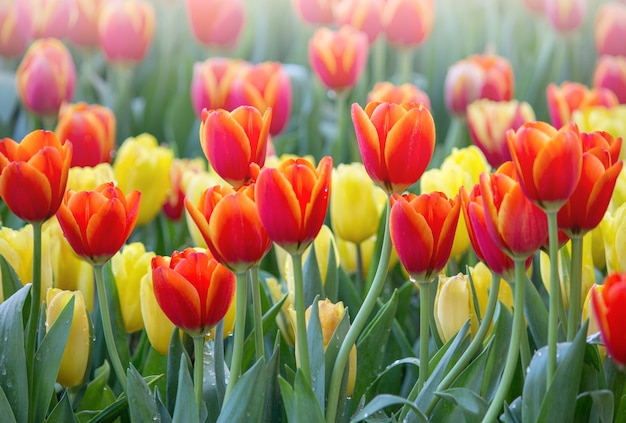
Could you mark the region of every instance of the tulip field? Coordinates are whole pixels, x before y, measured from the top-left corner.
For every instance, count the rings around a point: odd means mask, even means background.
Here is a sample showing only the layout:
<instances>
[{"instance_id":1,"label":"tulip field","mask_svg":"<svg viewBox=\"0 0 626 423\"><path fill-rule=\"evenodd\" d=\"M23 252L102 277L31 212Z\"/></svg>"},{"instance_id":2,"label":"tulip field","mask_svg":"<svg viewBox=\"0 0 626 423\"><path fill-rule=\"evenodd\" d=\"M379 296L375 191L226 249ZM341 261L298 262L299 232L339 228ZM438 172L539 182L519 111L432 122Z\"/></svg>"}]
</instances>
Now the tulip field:
<instances>
[{"instance_id":1,"label":"tulip field","mask_svg":"<svg viewBox=\"0 0 626 423\"><path fill-rule=\"evenodd\" d=\"M199 423L496 422L626 422L626 173L622 146L626 123L626 0L0 0L0 421L10 423L195 422Z\"/></svg>"}]
</instances>

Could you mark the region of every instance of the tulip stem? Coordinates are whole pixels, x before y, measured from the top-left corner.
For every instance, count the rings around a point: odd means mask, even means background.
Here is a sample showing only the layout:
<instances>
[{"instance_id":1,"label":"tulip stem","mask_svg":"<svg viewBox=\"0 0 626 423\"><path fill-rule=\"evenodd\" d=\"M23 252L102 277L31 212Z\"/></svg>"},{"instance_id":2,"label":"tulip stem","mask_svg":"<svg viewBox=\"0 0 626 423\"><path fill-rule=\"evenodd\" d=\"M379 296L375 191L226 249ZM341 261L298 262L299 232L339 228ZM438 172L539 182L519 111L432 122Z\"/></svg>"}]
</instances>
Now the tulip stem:
<instances>
[{"instance_id":1,"label":"tulip stem","mask_svg":"<svg viewBox=\"0 0 626 423\"><path fill-rule=\"evenodd\" d=\"M385 284L391 253L391 244L389 227L390 213L390 208L388 205L386 209L385 227L379 263L373 280L365 299L349 329L339 350L332 372L328 394L326 412L326 423L335 423L340 389L350 351L355 343L359 335L367 323L370 315L376 304L381 291Z\"/></svg>"},{"instance_id":2,"label":"tulip stem","mask_svg":"<svg viewBox=\"0 0 626 423\"><path fill-rule=\"evenodd\" d=\"M386 48L386 40L382 36L377 38L377 39L374 43L372 55L373 69L373 81L382 81L386 80L385 75L385 68L386 62L385 58Z\"/></svg>"},{"instance_id":3,"label":"tulip stem","mask_svg":"<svg viewBox=\"0 0 626 423\"><path fill-rule=\"evenodd\" d=\"M36 348L37 332L39 319L41 299L41 289L42 235L42 222L33 222L33 265L32 272L31 301L29 319L27 343L26 344L26 354L27 360L34 360L34 356ZM32 362L27 368L32 372Z\"/></svg>"},{"instance_id":4,"label":"tulip stem","mask_svg":"<svg viewBox=\"0 0 626 423\"><path fill-rule=\"evenodd\" d=\"M257 361L265 356L264 347L264 340L262 316L262 312L259 280L258 273L258 265L254 265L249 271L251 278L251 286L253 297L254 319L255 341L255 348Z\"/></svg>"},{"instance_id":5,"label":"tulip stem","mask_svg":"<svg viewBox=\"0 0 626 423\"><path fill-rule=\"evenodd\" d=\"M418 393L422 389L429 375L429 341L430 305L430 287L431 281L419 281L420 293L420 359L418 385Z\"/></svg>"},{"instance_id":6,"label":"tulip stem","mask_svg":"<svg viewBox=\"0 0 626 423\"><path fill-rule=\"evenodd\" d=\"M234 343L230 369L230 375L229 382L227 386L224 401L225 404L230 395L241 374L242 366L244 340L247 299L247 281L246 272L236 272L236 312L234 332Z\"/></svg>"},{"instance_id":7,"label":"tulip stem","mask_svg":"<svg viewBox=\"0 0 626 423\"><path fill-rule=\"evenodd\" d=\"M482 422L496 422L509 389L517 366L521 333L524 328L524 298L525 276L525 259L515 258L515 283L513 320L509 348L505 365L499 386Z\"/></svg>"},{"instance_id":8,"label":"tulip stem","mask_svg":"<svg viewBox=\"0 0 626 423\"><path fill-rule=\"evenodd\" d=\"M311 381L310 360L309 362L308 346L305 311L306 311L302 267L302 253L292 254L294 277L295 300L296 320L296 339L299 363L299 367L307 381Z\"/></svg>"},{"instance_id":9,"label":"tulip stem","mask_svg":"<svg viewBox=\"0 0 626 423\"><path fill-rule=\"evenodd\" d=\"M548 330L548 353L547 376L547 386L549 387L556 369L556 361L558 334L558 323L560 284L558 268L558 240L557 211L546 211L548 223L549 243L550 273L550 292L549 307Z\"/></svg>"},{"instance_id":10,"label":"tulip stem","mask_svg":"<svg viewBox=\"0 0 626 423\"><path fill-rule=\"evenodd\" d=\"M398 56L398 75L399 77L398 84L413 83L413 48L400 48L397 50Z\"/></svg>"},{"instance_id":11,"label":"tulip stem","mask_svg":"<svg viewBox=\"0 0 626 423\"><path fill-rule=\"evenodd\" d=\"M332 149L333 153L333 159L337 164L342 163L346 163L350 161L351 153L352 149L350 144L351 142L346 135L346 128L347 99L350 91L346 89L341 91L336 92L335 103L335 113L337 120L337 129L336 138Z\"/></svg>"},{"instance_id":12,"label":"tulip stem","mask_svg":"<svg viewBox=\"0 0 626 423\"><path fill-rule=\"evenodd\" d=\"M224 360L224 318L215 326L214 339L214 367L216 382L216 388L218 403L218 407L222 407L224 396L225 381Z\"/></svg>"},{"instance_id":13,"label":"tulip stem","mask_svg":"<svg viewBox=\"0 0 626 423\"><path fill-rule=\"evenodd\" d=\"M355 244L356 250L356 279L355 284L361 297L364 293L364 288L363 283L364 279L362 247L362 243Z\"/></svg>"},{"instance_id":14,"label":"tulip stem","mask_svg":"<svg viewBox=\"0 0 626 423\"><path fill-rule=\"evenodd\" d=\"M582 295L581 291L582 279L583 242L583 237L579 235L571 238L572 251L570 276L569 311L568 319L567 340L569 343L573 340L579 328L581 317L581 305Z\"/></svg>"},{"instance_id":15,"label":"tulip stem","mask_svg":"<svg viewBox=\"0 0 626 423\"><path fill-rule=\"evenodd\" d=\"M106 347L115 373L118 380L121 385L124 392L127 390L126 375L117 350L114 337L108 305L107 295L104 280L103 265L93 265L95 276L97 295Z\"/></svg>"},{"instance_id":16,"label":"tulip stem","mask_svg":"<svg viewBox=\"0 0 626 423\"><path fill-rule=\"evenodd\" d=\"M203 352L204 346L204 336L198 336L193 338L194 342L194 391L198 409L199 415L200 417L202 415L203 395L203 364L204 356Z\"/></svg>"}]
</instances>

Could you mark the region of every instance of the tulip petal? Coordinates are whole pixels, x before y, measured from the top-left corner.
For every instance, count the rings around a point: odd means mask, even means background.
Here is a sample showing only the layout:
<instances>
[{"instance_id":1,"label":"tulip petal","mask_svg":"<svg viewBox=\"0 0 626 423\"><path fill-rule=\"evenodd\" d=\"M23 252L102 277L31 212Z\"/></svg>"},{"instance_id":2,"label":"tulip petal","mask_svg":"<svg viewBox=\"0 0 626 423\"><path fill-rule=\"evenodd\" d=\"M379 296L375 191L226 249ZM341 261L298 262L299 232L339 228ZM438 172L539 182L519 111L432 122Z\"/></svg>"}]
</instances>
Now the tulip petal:
<instances>
[{"instance_id":1,"label":"tulip petal","mask_svg":"<svg viewBox=\"0 0 626 423\"><path fill-rule=\"evenodd\" d=\"M26 221L41 221L53 215L56 211L51 208L52 193L50 183L46 175L34 167L24 162L11 162L2 172L0 178L0 193L5 202L12 212Z\"/></svg>"},{"instance_id":2,"label":"tulip petal","mask_svg":"<svg viewBox=\"0 0 626 423\"><path fill-rule=\"evenodd\" d=\"M154 293L161 308L170 320L177 326L184 329L196 329L201 325L200 306L200 300L195 287L186 279L171 269L164 267L158 267L152 271Z\"/></svg>"},{"instance_id":3,"label":"tulip petal","mask_svg":"<svg viewBox=\"0 0 626 423\"><path fill-rule=\"evenodd\" d=\"M390 231L393 244L395 247L400 260L409 274L416 278L422 278L424 272L427 272L433 252L434 240L431 230L425 218L414 210L408 202L404 201L399 201L391 208L390 223Z\"/></svg>"},{"instance_id":4,"label":"tulip petal","mask_svg":"<svg viewBox=\"0 0 626 423\"><path fill-rule=\"evenodd\" d=\"M382 158L379 136L376 128L366 113L357 103L352 105L352 118L362 160L367 172L375 183L382 184L387 180L387 175Z\"/></svg>"},{"instance_id":5,"label":"tulip petal","mask_svg":"<svg viewBox=\"0 0 626 423\"><path fill-rule=\"evenodd\" d=\"M212 326L216 325L225 315L229 308L233 298L235 289L235 279L234 274L224 267L215 263L206 295L206 301L204 307L203 321L205 325Z\"/></svg>"},{"instance_id":6,"label":"tulip petal","mask_svg":"<svg viewBox=\"0 0 626 423\"><path fill-rule=\"evenodd\" d=\"M85 233L88 251L91 258L102 264L115 254L123 245L126 240L126 210L120 199L111 199L106 202L104 206L95 212L91 217L87 226Z\"/></svg>"}]
</instances>

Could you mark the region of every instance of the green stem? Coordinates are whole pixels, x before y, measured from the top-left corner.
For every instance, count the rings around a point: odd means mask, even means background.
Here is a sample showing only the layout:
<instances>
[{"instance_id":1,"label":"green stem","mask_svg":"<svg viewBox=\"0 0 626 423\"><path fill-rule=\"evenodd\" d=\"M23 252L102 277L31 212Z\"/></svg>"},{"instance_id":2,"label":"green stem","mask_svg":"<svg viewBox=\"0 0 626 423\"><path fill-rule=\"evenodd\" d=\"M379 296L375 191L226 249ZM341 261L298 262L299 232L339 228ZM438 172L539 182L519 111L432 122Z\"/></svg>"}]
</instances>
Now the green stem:
<instances>
[{"instance_id":1,"label":"green stem","mask_svg":"<svg viewBox=\"0 0 626 423\"><path fill-rule=\"evenodd\" d=\"M33 263L32 274L31 297L31 304L30 308L26 356L29 359L33 360L36 347L37 331L40 311L41 297L41 277L42 247L42 222L32 222L33 230Z\"/></svg>"},{"instance_id":2,"label":"green stem","mask_svg":"<svg viewBox=\"0 0 626 423\"><path fill-rule=\"evenodd\" d=\"M260 287L258 273L259 269L257 264L248 271L251 277L251 286L253 297L254 319L255 341L255 348L257 361L265 356L264 347L264 337L263 330L262 313Z\"/></svg>"},{"instance_id":3,"label":"green stem","mask_svg":"<svg viewBox=\"0 0 626 423\"><path fill-rule=\"evenodd\" d=\"M420 290L420 360L418 384L418 391L422 389L429 375L429 334L430 310L430 281L425 281L419 282Z\"/></svg>"},{"instance_id":4,"label":"green stem","mask_svg":"<svg viewBox=\"0 0 626 423\"><path fill-rule=\"evenodd\" d=\"M215 359L214 363L214 367L216 382L216 388L218 403L218 407L221 409L224 397L225 377L224 366L225 368L224 359L224 321L223 319L215 326L214 339L214 355Z\"/></svg>"},{"instance_id":5,"label":"green stem","mask_svg":"<svg viewBox=\"0 0 626 423\"><path fill-rule=\"evenodd\" d=\"M204 340L204 336L193 337L194 341L194 389L195 397L197 404L199 415L200 417L202 415L203 395L203 358Z\"/></svg>"},{"instance_id":6,"label":"green stem","mask_svg":"<svg viewBox=\"0 0 626 423\"><path fill-rule=\"evenodd\" d=\"M520 356L521 364L523 369L527 369L530 364L531 358L530 346L529 342L528 333L524 327L520 334ZM525 378L525 374L523 374L523 378Z\"/></svg>"},{"instance_id":7,"label":"green stem","mask_svg":"<svg viewBox=\"0 0 626 423\"><path fill-rule=\"evenodd\" d=\"M105 341L108 353L116 376L125 393L127 388L126 375L118 353L112 328L108 305L107 295L104 280L103 265L93 265L94 269L98 301L101 317Z\"/></svg>"},{"instance_id":8,"label":"green stem","mask_svg":"<svg viewBox=\"0 0 626 423\"><path fill-rule=\"evenodd\" d=\"M548 353L547 376L547 386L549 387L553 376L556 370L556 361L558 334L558 324L559 302L560 284L558 268L558 236L557 215L557 211L546 211L548 221L549 243L550 273L550 292L549 307L548 330Z\"/></svg>"},{"instance_id":9,"label":"green stem","mask_svg":"<svg viewBox=\"0 0 626 423\"><path fill-rule=\"evenodd\" d=\"M385 228L379 263L373 281L364 301L348 331L340 348L333 368L327 400L326 419L326 423L334 423L336 419L337 406L339 399L339 393L343 377L349 354L359 335L366 324L371 313L375 306L386 279L391 252L391 245L389 227L390 206L386 208L386 213Z\"/></svg>"},{"instance_id":10,"label":"green stem","mask_svg":"<svg viewBox=\"0 0 626 423\"><path fill-rule=\"evenodd\" d=\"M410 48L401 48L397 50L398 56L398 66L399 84L406 83L412 83L413 77L413 55L414 49Z\"/></svg>"},{"instance_id":11,"label":"green stem","mask_svg":"<svg viewBox=\"0 0 626 423\"><path fill-rule=\"evenodd\" d=\"M373 71L372 74L372 84L386 80L385 79L385 68L386 60L385 62L386 48L386 41L383 36L379 36L375 42L373 47L372 58Z\"/></svg>"},{"instance_id":12,"label":"green stem","mask_svg":"<svg viewBox=\"0 0 626 423\"><path fill-rule=\"evenodd\" d=\"M350 141L346 135L347 105L347 99L349 94L349 90L344 90L342 91L336 92L335 103L335 111L337 127L336 137L332 148L333 154L332 153L333 159L336 164L343 163L347 163L349 160L351 148L349 146Z\"/></svg>"},{"instance_id":13,"label":"green stem","mask_svg":"<svg viewBox=\"0 0 626 423\"><path fill-rule=\"evenodd\" d=\"M242 368L243 351L245 330L245 326L247 299L247 281L246 272L238 272L236 275L236 312L234 334L234 342L230 370L230 378L226 390L224 401L225 404L229 396L240 377Z\"/></svg>"},{"instance_id":14,"label":"green stem","mask_svg":"<svg viewBox=\"0 0 626 423\"><path fill-rule=\"evenodd\" d=\"M482 422L495 422L500 414L503 404L510 387L517 365L521 332L524 328L524 303L525 271L525 259L515 259L515 283L514 306L512 330L508 352L503 373L498 388Z\"/></svg>"},{"instance_id":15,"label":"green stem","mask_svg":"<svg viewBox=\"0 0 626 423\"><path fill-rule=\"evenodd\" d=\"M574 338L579 328L581 319L581 306L582 294L581 290L582 284L583 236L575 236L571 238L572 248L570 280L568 328L567 333L567 341L571 342Z\"/></svg>"},{"instance_id":16,"label":"green stem","mask_svg":"<svg viewBox=\"0 0 626 423\"><path fill-rule=\"evenodd\" d=\"M360 243L355 244L356 250L356 276L355 285L360 296L362 297L364 290L363 282L364 278L363 269L363 265L362 244Z\"/></svg>"},{"instance_id":17,"label":"green stem","mask_svg":"<svg viewBox=\"0 0 626 423\"><path fill-rule=\"evenodd\" d=\"M302 253L291 254L293 263L294 279L296 322L296 339L299 363L299 367L308 382L311 380L310 364L308 350L308 345L305 313L306 309L304 294L304 290L302 266Z\"/></svg>"}]
</instances>

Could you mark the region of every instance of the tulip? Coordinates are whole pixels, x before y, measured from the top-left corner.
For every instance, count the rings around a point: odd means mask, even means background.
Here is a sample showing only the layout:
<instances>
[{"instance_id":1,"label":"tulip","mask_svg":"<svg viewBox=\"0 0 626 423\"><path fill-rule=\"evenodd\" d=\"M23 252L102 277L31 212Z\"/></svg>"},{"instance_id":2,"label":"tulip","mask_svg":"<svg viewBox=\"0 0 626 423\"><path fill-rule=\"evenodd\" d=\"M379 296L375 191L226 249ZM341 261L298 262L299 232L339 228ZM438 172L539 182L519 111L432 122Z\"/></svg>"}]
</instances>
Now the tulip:
<instances>
[{"instance_id":1,"label":"tulip","mask_svg":"<svg viewBox=\"0 0 626 423\"><path fill-rule=\"evenodd\" d=\"M367 34L370 45L374 43L383 30L382 22L382 18L384 3L382 0L345 0L334 2L332 10L336 24L340 26L349 25Z\"/></svg>"},{"instance_id":2,"label":"tulip","mask_svg":"<svg viewBox=\"0 0 626 423\"><path fill-rule=\"evenodd\" d=\"M622 307L626 299L626 275L622 273L610 273L606 278L602 287L597 287L592 293L592 299L593 309L599 325L601 335L609 355L621 366L626 365L626 339L624 339L623 323L626 318L626 308Z\"/></svg>"},{"instance_id":3,"label":"tulip","mask_svg":"<svg viewBox=\"0 0 626 423\"><path fill-rule=\"evenodd\" d=\"M202 117L202 112L205 108L209 110L220 109L232 110L230 98L232 83L236 74L240 69L246 67L247 63L241 60L215 57L217 58L210 58L203 62L195 62L193 68L193 74L191 84L191 97L195 112L198 117Z\"/></svg>"},{"instance_id":4,"label":"tulip","mask_svg":"<svg viewBox=\"0 0 626 423\"><path fill-rule=\"evenodd\" d=\"M140 293L140 284L144 275L150 271L150 265L151 259L156 255L152 252L147 252L144 245L139 242L134 242L123 247L123 249L114 255L111 260L111 266L116 285L125 331L128 333L136 332L144 327L139 299Z\"/></svg>"},{"instance_id":5,"label":"tulip","mask_svg":"<svg viewBox=\"0 0 626 423\"><path fill-rule=\"evenodd\" d=\"M609 204L608 211L614 213L617 208L626 202L626 171L622 168L617 178L611 199Z\"/></svg>"},{"instance_id":6,"label":"tulip","mask_svg":"<svg viewBox=\"0 0 626 423\"><path fill-rule=\"evenodd\" d=\"M388 193L401 193L417 181L421 177L432 157L435 145L435 127L433 117L423 104L399 104L369 102L364 111L356 102L352 107L352 118L361 155L365 168L371 179ZM411 162L411 167L405 164Z\"/></svg>"},{"instance_id":7,"label":"tulip","mask_svg":"<svg viewBox=\"0 0 626 423\"><path fill-rule=\"evenodd\" d=\"M479 99L486 99L496 101L508 101L512 100L514 88L514 79L512 66L506 58L490 54L483 55L473 55L454 64L448 69L444 84L444 98L446 107L450 113L459 116L465 116L468 105Z\"/></svg>"},{"instance_id":8,"label":"tulip","mask_svg":"<svg viewBox=\"0 0 626 423\"><path fill-rule=\"evenodd\" d=\"M218 175L213 172L202 171L198 173L188 173L183 176L183 180L181 184L182 189L185 194L184 204L188 200L193 204L199 204L201 198L208 187L225 184L225 181L221 180ZM186 225L192 240L192 245L198 247L207 248L207 245L202 234L194 222L192 217L185 206L185 217Z\"/></svg>"},{"instance_id":9,"label":"tulip","mask_svg":"<svg viewBox=\"0 0 626 423\"><path fill-rule=\"evenodd\" d=\"M203 336L224 317L230 306L235 288L235 275L213 258L210 253L188 248L181 252L174 251L171 258L159 256L152 258L152 277L154 293L158 303L165 314L175 325L193 337Z\"/></svg>"},{"instance_id":10,"label":"tulip","mask_svg":"<svg viewBox=\"0 0 626 423\"><path fill-rule=\"evenodd\" d=\"M283 285L275 278L268 278L266 282L271 299L273 304L277 304L286 295L286 299L281 307L281 311L276 316L276 324L285 341L290 346L295 346L295 325L292 324L292 314L291 310L294 310L294 295L293 291L283 292L284 283Z\"/></svg>"},{"instance_id":11,"label":"tulip","mask_svg":"<svg viewBox=\"0 0 626 423\"><path fill-rule=\"evenodd\" d=\"M607 132L615 138L622 136L626 131L626 105L619 105L609 108L601 106L590 107L575 112L573 116L573 120L579 127L580 131L586 132L603 131ZM621 152L620 157L623 160L626 155L626 148L625 151Z\"/></svg>"},{"instance_id":12,"label":"tulip","mask_svg":"<svg viewBox=\"0 0 626 423\"><path fill-rule=\"evenodd\" d=\"M68 40L79 47L90 48L94 48L99 45L98 30L98 20L101 6L105 3L105 0L74 0L75 4L75 18L69 28L67 35Z\"/></svg>"},{"instance_id":13,"label":"tulip","mask_svg":"<svg viewBox=\"0 0 626 423\"><path fill-rule=\"evenodd\" d=\"M490 293L492 274L492 270L487 267L483 262L479 262L474 266L469 268L469 274L475 290L481 316L484 316ZM500 279L500 282L498 292L498 301L507 308L510 313L513 308L514 301L511 286L505 279Z\"/></svg>"},{"instance_id":14,"label":"tulip","mask_svg":"<svg viewBox=\"0 0 626 423\"><path fill-rule=\"evenodd\" d=\"M101 163L93 167L71 167L68 176L67 188L70 188L75 191L85 191L92 190L103 183L116 181L112 166L108 163Z\"/></svg>"},{"instance_id":15,"label":"tulip","mask_svg":"<svg viewBox=\"0 0 626 423\"><path fill-rule=\"evenodd\" d=\"M50 38L61 39L66 37L72 21L75 7L73 0L17 0L17 13L18 25L26 29L28 34L33 39Z\"/></svg>"},{"instance_id":16,"label":"tulip","mask_svg":"<svg viewBox=\"0 0 626 423\"><path fill-rule=\"evenodd\" d=\"M265 168L260 172L255 185L255 196L260 218L267 232L272 240L291 254L301 254L317 235L325 219L329 203L332 168L332 159L326 155L320 162L316 170L309 161L302 158L286 160L277 168Z\"/></svg>"},{"instance_id":17,"label":"tulip","mask_svg":"<svg viewBox=\"0 0 626 423\"><path fill-rule=\"evenodd\" d=\"M535 115L531 106L525 102L521 103L515 100L509 101L494 101L486 99L481 99L473 102L468 106L466 115L469 132L473 142L482 152L491 166L497 168L503 163L512 159L506 141L506 131L510 129L517 130L523 123L535 120Z\"/></svg>"},{"instance_id":18,"label":"tulip","mask_svg":"<svg viewBox=\"0 0 626 423\"><path fill-rule=\"evenodd\" d=\"M327 89L337 91L351 89L359 80L364 70L368 54L368 42L366 34L350 26L342 26L339 30L335 31L325 27L321 27L316 30L309 42L308 52L309 62L314 74Z\"/></svg>"},{"instance_id":19,"label":"tulip","mask_svg":"<svg viewBox=\"0 0 626 423\"><path fill-rule=\"evenodd\" d=\"M394 194L391 198L390 231L392 242L396 249L400 261L413 279L419 282L430 282L445 266L450 256L460 210L460 202L458 194L454 199L449 199L442 192L436 192L429 194L406 194L402 195Z\"/></svg>"},{"instance_id":20,"label":"tulip","mask_svg":"<svg viewBox=\"0 0 626 423\"><path fill-rule=\"evenodd\" d=\"M330 199L330 212L333 231L337 237L356 244L360 244L377 233L379 222L387 200L385 193L369 179L363 165L358 163L347 164L340 164L333 172L332 178L333 182L333 188Z\"/></svg>"},{"instance_id":21,"label":"tulip","mask_svg":"<svg viewBox=\"0 0 626 423\"><path fill-rule=\"evenodd\" d=\"M593 86L597 89L609 89L615 94L620 104L626 103L626 58L622 56L603 56L598 59L593 74ZM605 106L610 107L617 104L608 104Z\"/></svg>"},{"instance_id":22,"label":"tulip","mask_svg":"<svg viewBox=\"0 0 626 423\"><path fill-rule=\"evenodd\" d=\"M607 212L600 224L601 233L603 237L606 260L607 273L620 272L626 271L626 254L624 254L623 247L626 243L626 202L619 207L613 213Z\"/></svg>"},{"instance_id":23,"label":"tulip","mask_svg":"<svg viewBox=\"0 0 626 423\"><path fill-rule=\"evenodd\" d=\"M98 30L100 45L107 61L115 64L128 65L137 64L143 60L151 43L154 34L155 16L154 6L149 2L141 0L124 1L120 0L111 0L103 3L99 10L98 25Z\"/></svg>"},{"instance_id":24,"label":"tulip","mask_svg":"<svg viewBox=\"0 0 626 423\"><path fill-rule=\"evenodd\" d=\"M73 153L71 166L95 166L100 163L111 161L115 146L116 122L114 113L107 107L80 102L75 104L63 104L59 112L59 120L55 131L59 139L63 141L71 141L73 148Z\"/></svg>"},{"instance_id":25,"label":"tulip","mask_svg":"<svg viewBox=\"0 0 626 423\"><path fill-rule=\"evenodd\" d=\"M582 144L577 126L573 124L566 125L559 130L544 122L529 122L524 124L516 131L508 130L507 135L507 142L514 162L521 187L528 198L544 210L552 210L557 211L568 200L575 190L581 175L582 165Z\"/></svg>"},{"instance_id":26,"label":"tulip","mask_svg":"<svg viewBox=\"0 0 626 423\"><path fill-rule=\"evenodd\" d=\"M10 138L0 139L0 195L10 210L18 217L29 222L42 222L55 214L60 205L65 191L72 154L72 143L61 144L54 132L36 130L28 134L19 144Z\"/></svg>"},{"instance_id":27,"label":"tulip","mask_svg":"<svg viewBox=\"0 0 626 423\"><path fill-rule=\"evenodd\" d=\"M202 121L200 128L200 139L202 148L212 167L222 178L236 188L251 182L250 164L254 163L262 168L265 163L268 134L272 113L272 109L267 109L263 115L254 106L241 106L231 112L222 109L203 112Z\"/></svg>"},{"instance_id":28,"label":"tulip","mask_svg":"<svg viewBox=\"0 0 626 423\"><path fill-rule=\"evenodd\" d=\"M18 95L25 107L33 113L46 117L52 117L57 115L62 103L71 101L74 91L76 72L71 54L61 41L51 38L37 40L31 44L23 58L16 72L16 82Z\"/></svg>"},{"instance_id":29,"label":"tulip","mask_svg":"<svg viewBox=\"0 0 626 423\"><path fill-rule=\"evenodd\" d=\"M92 191L85 191L75 192L69 188L57 213L57 218L67 240L77 254L94 266L100 266L107 262L123 245L130 235L137 221L141 194L136 190L125 196L122 190L116 186L111 181L101 185Z\"/></svg>"},{"instance_id":30,"label":"tulip","mask_svg":"<svg viewBox=\"0 0 626 423\"><path fill-rule=\"evenodd\" d=\"M150 271L143 276L140 283L140 296L141 313L148 339L152 347L158 352L163 355L167 355L172 334L175 327L176 327L163 311L156 298L153 284L151 266L150 264Z\"/></svg>"},{"instance_id":31,"label":"tulip","mask_svg":"<svg viewBox=\"0 0 626 423\"><path fill-rule=\"evenodd\" d=\"M612 107L618 104L618 99L611 90L603 88L598 88L590 89L580 83L565 81L559 86L552 83L548 85L546 91L548 106L551 122L556 128L560 128L571 120L575 111L580 110L584 110L589 107L598 106Z\"/></svg>"},{"instance_id":32,"label":"tulip","mask_svg":"<svg viewBox=\"0 0 626 423\"><path fill-rule=\"evenodd\" d=\"M275 136L283 131L287 123L291 111L292 95L291 80L280 62L264 62L256 65L241 67L232 80L231 90L229 94L232 108L245 105L253 106L264 115L271 108L271 122L269 130L270 134Z\"/></svg>"},{"instance_id":33,"label":"tulip","mask_svg":"<svg viewBox=\"0 0 626 423\"><path fill-rule=\"evenodd\" d=\"M333 4L338 2L338 0L291 0L292 5L297 15L306 23L314 25L326 25L334 23L333 9L332 8Z\"/></svg>"},{"instance_id":34,"label":"tulip","mask_svg":"<svg viewBox=\"0 0 626 423\"><path fill-rule=\"evenodd\" d=\"M594 23L594 33L595 45L598 56L608 55L611 56L626 56L626 47L623 42L626 37L626 25L623 23L626 22L626 4L614 2L609 2L601 6L597 11Z\"/></svg>"},{"instance_id":35,"label":"tulip","mask_svg":"<svg viewBox=\"0 0 626 423\"><path fill-rule=\"evenodd\" d=\"M386 38L390 44L400 47L416 47L422 44L429 36L433 28L435 13L435 2L432 0L389 0L385 2L382 18L382 21Z\"/></svg>"},{"instance_id":36,"label":"tulip","mask_svg":"<svg viewBox=\"0 0 626 423\"><path fill-rule=\"evenodd\" d=\"M207 47L231 47L238 41L246 20L246 6L242 0L233 0L226 2L219 0L185 0L185 7L188 21L191 27L194 38L201 44Z\"/></svg>"},{"instance_id":37,"label":"tulip","mask_svg":"<svg viewBox=\"0 0 626 423\"><path fill-rule=\"evenodd\" d=\"M185 200L185 206L212 254L220 263L237 273L243 273L260 262L271 247L271 241L261 222L260 214L255 203L255 192L254 185L248 185L236 191L229 187L214 186L206 190L202 195L196 206L189 198Z\"/></svg>"},{"instance_id":38,"label":"tulip","mask_svg":"<svg viewBox=\"0 0 626 423\"><path fill-rule=\"evenodd\" d=\"M0 28L2 28L2 32L0 35L0 56L8 58L16 58L22 55L27 46L28 36L26 29L17 23L17 0L0 3Z\"/></svg>"},{"instance_id":39,"label":"tulip","mask_svg":"<svg viewBox=\"0 0 626 423\"><path fill-rule=\"evenodd\" d=\"M137 222L140 226L148 223L157 215L166 199L171 186L170 175L170 170L173 160L173 152L167 147L158 146L156 138L149 134L144 133L136 137L125 140L117 153L113 168L115 176L121 190L127 192L134 190L140 191L142 195L142 201Z\"/></svg>"},{"instance_id":40,"label":"tulip","mask_svg":"<svg viewBox=\"0 0 626 423\"><path fill-rule=\"evenodd\" d=\"M590 336L597 333L601 331L599 324L598 320L599 320L593 310L592 300L593 294L596 290L600 294L602 290L604 285L599 285L594 283L590 288L587 293L583 304L582 313L581 324L588 320L588 328L587 332L588 336ZM604 358L606 354L605 348L599 345L599 351L602 357Z\"/></svg>"},{"instance_id":41,"label":"tulip","mask_svg":"<svg viewBox=\"0 0 626 423\"><path fill-rule=\"evenodd\" d=\"M236 317L236 289L233 294L233 298L229 307L223 319L223 339L227 338L233 334L235 325ZM214 326L209 333L209 338L215 340L215 335L216 329Z\"/></svg>"},{"instance_id":42,"label":"tulip","mask_svg":"<svg viewBox=\"0 0 626 423\"><path fill-rule=\"evenodd\" d=\"M89 360L92 335L93 330L87 312L83 296L80 291L65 291L51 287L47 292L46 299L47 306L46 313L46 324L47 331L51 328L69 301L74 297L73 312L69 334L58 371L56 381L66 388L70 388L81 384L85 378Z\"/></svg>"},{"instance_id":43,"label":"tulip","mask_svg":"<svg viewBox=\"0 0 626 423\"><path fill-rule=\"evenodd\" d=\"M473 299L472 289L468 277L461 273L455 276L447 277L440 275L438 287L434 303L434 320L436 325L437 331L443 342L446 342L454 336L469 319L470 322L470 329L472 334L476 333L478 326L478 319L475 312L475 305Z\"/></svg>"},{"instance_id":44,"label":"tulip","mask_svg":"<svg viewBox=\"0 0 626 423\"><path fill-rule=\"evenodd\" d=\"M423 103L427 109L431 109L430 101L427 93L421 90L415 85L408 83L396 86L389 82L378 82L368 94L368 102L385 102L398 104L411 103Z\"/></svg>"},{"instance_id":45,"label":"tulip","mask_svg":"<svg viewBox=\"0 0 626 423\"><path fill-rule=\"evenodd\" d=\"M534 14L542 16L544 13L544 0L522 0L522 2L527 9L529 11Z\"/></svg>"},{"instance_id":46,"label":"tulip","mask_svg":"<svg viewBox=\"0 0 626 423\"><path fill-rule=\"evenodd\" d=\"M585 17L587 6L587 0L552 0L550 1L544 1L544 13L549 23L559 32L569 32L578 29L582 24Z\"/></svg>"},{"instance_id":47,"label":"tulip","mask_svg":"<svg viewBox=\"0 0 626 423\"><path fill-rule=\"evenodd\" d=\"M162 209L165 215L170 219L177 222L182 216L184 208L185 191L183 186L185 178L188 178L187 173L192 174L198 174L205 171L205 162L200 158L190 159L182 158L184 159L175 158L170 169L171 188L165 201Z\"/></svg>"}]
</instances>

